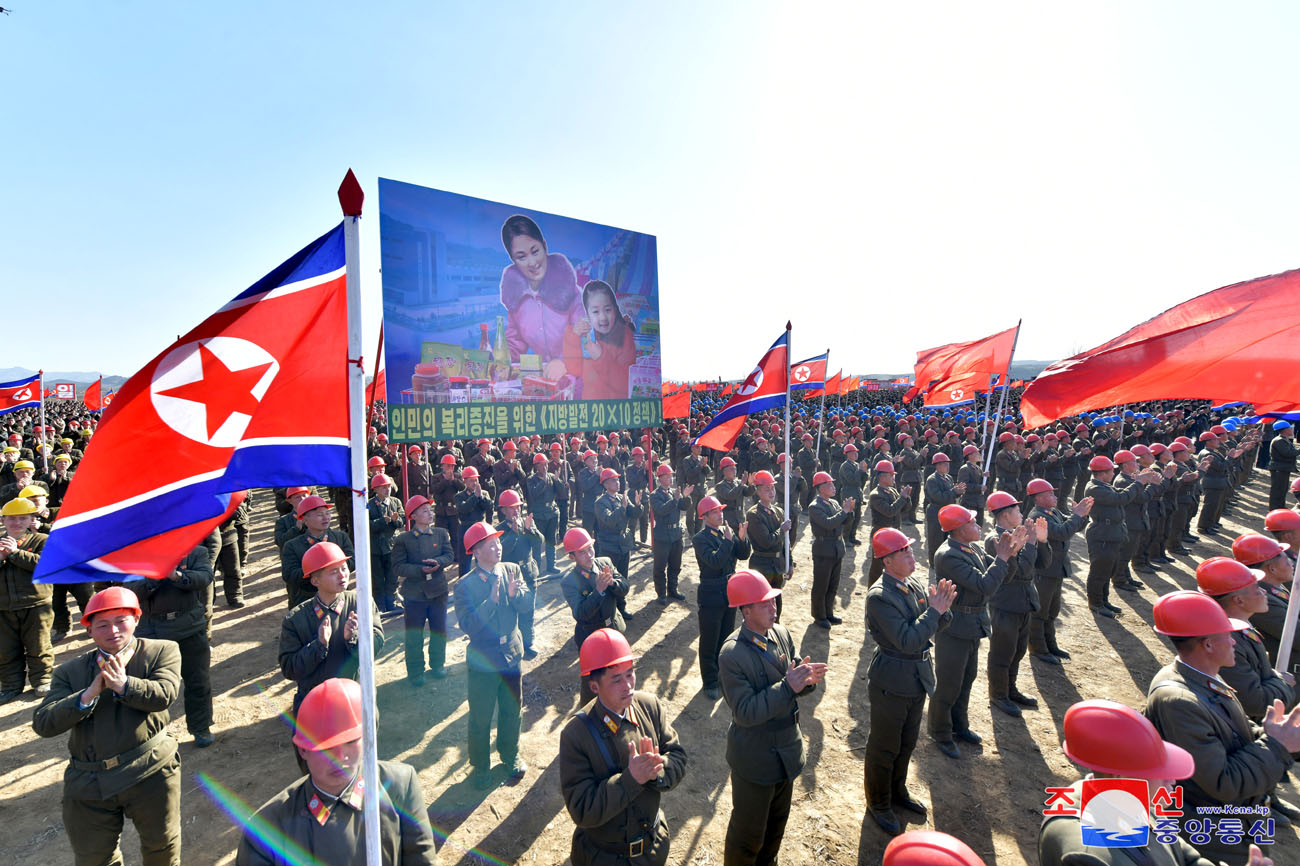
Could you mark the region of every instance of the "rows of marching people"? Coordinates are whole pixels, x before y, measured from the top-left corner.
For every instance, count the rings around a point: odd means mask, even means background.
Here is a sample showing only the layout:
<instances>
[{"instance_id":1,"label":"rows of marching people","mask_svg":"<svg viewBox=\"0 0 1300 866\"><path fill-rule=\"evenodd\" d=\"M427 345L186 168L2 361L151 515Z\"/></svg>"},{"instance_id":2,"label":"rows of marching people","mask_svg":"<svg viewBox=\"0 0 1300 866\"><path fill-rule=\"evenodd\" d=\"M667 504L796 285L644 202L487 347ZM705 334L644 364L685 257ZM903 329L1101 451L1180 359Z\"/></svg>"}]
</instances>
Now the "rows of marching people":
<instances>
[{"instance_id":1,"label":"rows of marching people","mask_svg":"<svg viewBox=\"0 0 1300 866\"><path fill-rule=\"evenodd\" d=\"M702 690L732 712L726 747L732 793L724 863L776 863L796 781L807 759L798 706L829 674L831 660L802 657L781 619L783 594L796 568L810 568L813 626L832 630L857 613L836 610L848 547L867 546L865 627L873 643L864 781L870 816L885 835L901 834L903 811L925 818L930 809L907 784L923 718L933 747L953 761L982 741L968 714L983 642L990 705L1013 718L1038 706L1017 679L1029 662L1068 677L1069 650L1056 639L1071 549L1087 551L1086 608L1097 622L1136 619L1117 601L1150 588L1140 580L1195 552L1197 590L1165 594L1154 605L1154 627L1172 641L1174 658L1153 680L1144 712L1105 701L1084 701L1065 715L1065 751L1073 762L1099 775L1184 781L1187 807L1260 807L1260 819L1195 846L1210 857L1243 864L1272 823L1300 816L1276 791L1300 746L1293 657L1277 660L1300 528L1300 513L1285 508L1297 457L1289 422L1251 424L1188 401L1078 418L1033 433L971 412L915 413L887 405L795 414L788 465L782 419L754 415L726 455L691 445L710 408L702 401L689 424L669 422L662 429L401 445L387 441L379 415L370 436L368 519L373 599L359 599L353 588L352 491L301 487L255 492L167 578L100 587L31 583L42 543L95 425L74 408L40 427L22 413L0 419L8 445L0 469L0 703L18 700L31 685L38 735L70 735L63 815L78 863L114 862L124 815L136 822L146 863L180 863L180 753L167 728L170 704L183 693L187 726L198 748L212 745L211 630L220 575L226 607L242 607L252 497L273 497L279 513L273 530L287 607L278 638L281 672L295 683L293 748L303 775L263 808L258 831L246 832L238 863L282 862L287 849L356 851L361 839L359 641L383 647L386 626L402 630L406 685L418 693L448 676L449 610L468 641L465 668L472 781L483 789L530 773L519 752L523 671L540 653L578 655L584 699L557 744L562 793L574 824L572 863L665 863L672 836L658 801L681 781L696 741L678 736L655 696L636 689L636 652L624 635L628 619L654 613L627 609L634 554L647 556L657 604L695 607ZM386 862L435 862L433 838L411 768L383 761ZM538 587L553 579L573 616L573 645L538 646L534 625ZM939 849L952 863L981 861L950 836L912 832L890 843L886 863ZM1039 847L1043 864L1088 852L1077 817L1046 820ZM96 648L54 668L52 646L70 630L70 600ZM1249 515L1243 490L1259 464L1270 473L1269 511ZM1201 863L1185 843L1150 842L1152 862ZM1219 522L1232 511L1256 532L1228 539ZM372 604L374 634L360 635L357 604ZM808 564L792 555L802 534L811 533ZM695 575L694 603L682 591Z\"/></svg>"}]
</instances>

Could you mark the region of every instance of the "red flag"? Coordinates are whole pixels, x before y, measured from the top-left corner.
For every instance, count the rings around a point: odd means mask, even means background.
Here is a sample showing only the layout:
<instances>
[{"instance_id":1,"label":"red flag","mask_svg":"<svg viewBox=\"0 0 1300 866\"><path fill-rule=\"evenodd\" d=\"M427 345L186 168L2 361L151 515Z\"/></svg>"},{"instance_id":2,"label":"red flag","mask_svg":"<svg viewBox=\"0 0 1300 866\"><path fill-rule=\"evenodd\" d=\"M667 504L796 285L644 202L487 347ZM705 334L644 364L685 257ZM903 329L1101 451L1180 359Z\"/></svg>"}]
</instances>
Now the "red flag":
<instances>
[{"instance_id":1,"label":"red flag","mask_svg":"<svg viewBox=\"0 0 1300 866\"><path fill-rule=\"evenodd\" d=\"M861 377L855 376L842 381L840 392L843 396L861 388Z\"/></svg>"},{"instance_id":2,"label":"red flag","mask_svg":"<svg viewBox=\"0 0 1300 866\"><path fill-rule=\"evenodd\" d=\"M103 407L101 399L101 390L102 378L101 378L86 388L83 398L83 402L88 410L97 411L101 410Z\"/></svg>"},{"instance_id":3,"label":"red flag","mask_svg":"<svg viewBox=\"0 0 1300 866\"><path fill-rule=\"evenodd\" d=\"M661 385L662 396L669 396L678 392L682 386L678 383L663 381Z\"/></svg>"},{"instance_id":4,"label":"red flag","mask_svg":"<svg viewBox=\"0 0 1300 866\"><path fill-rule=\"evenodd\" d=\"M690 413L691 389L682 389L678 393L662 396L663 418L679 418L688 417Z\"/></svg>"},{"instance_id":5,"label":"red flag","mask_svg":"<svg viewBox=\"0 0 1300 866\"><path fill-rule=\"evenodd\" d=\"M1027 388L1020 402L1026 428L1037 427L1059 418L1099 407L1159 399L1203 398L1215 404L1239 401L1252 403L1256 412L1282 411L1295 404L1300 390L1300 367L1294 360L1300 325L1300 269L1228 286L1201 295L1174 307L1095 348L1048 366Z\"/></svg>"},{"instance_id":6,"label":"red flag","mask_svg":"<svg viewBox=\"0 0 1300 866\"><path fill-rule=\"evenodd\" d=\"M972 400L976 390L987 390L994 375L1005 382L1019 326L978 340L941 346L918 352L914 375L915 386L905 394L904 400L910 400L918 393L924 395L926 407L952 405Z\"/></svg>"}]
</instances>

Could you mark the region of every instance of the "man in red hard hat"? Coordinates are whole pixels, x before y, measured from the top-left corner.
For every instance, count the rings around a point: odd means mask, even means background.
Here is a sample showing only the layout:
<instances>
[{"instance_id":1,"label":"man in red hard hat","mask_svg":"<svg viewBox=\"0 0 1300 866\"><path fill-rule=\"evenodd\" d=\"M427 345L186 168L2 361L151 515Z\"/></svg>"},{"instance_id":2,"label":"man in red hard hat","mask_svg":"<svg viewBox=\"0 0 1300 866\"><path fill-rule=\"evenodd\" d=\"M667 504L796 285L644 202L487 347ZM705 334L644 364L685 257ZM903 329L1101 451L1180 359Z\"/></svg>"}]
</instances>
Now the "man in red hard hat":
<instances>
[{"instance_id":1,"label":"man in red hard hat","mask_svg":"<svg viewBox=\"0 0 1300 866\"><path fill-rule=\"evenodd\" d=\"M524 499L516 490L508 489L500 494L497 503L497 510L501 520L495 528L501 532L502 561L518 565L530 590L529 603L520 611L519 626L524 648L523 660L531 660L537 657L534 647L535 589L537 580L540 575L546 541L541 532L536 526L532 514L522 515Z\"/></svg>"},{"instance_id":2,"label":"man in red hard hat","mask_svg":"<svg viewBox=\"0 0 1300 866\"><path fill-rule=\"evenodd\" d=\"M573 564L561 577L562 593L575 619L575 646L580 648L588 635L602 628L612 628L621 632L627 627L618 603L629 592L626 576L618 573L610 559L596 556L594 539L584 528L575 526L570 528L563 539L564 548Z\"/></svg>"},{"instance_id":3,"label":"man in red hard hat","mask_svg":"<svg viewBox=\"0 0 1300 866\"><path fill-rule=\"evenodd\" d=\"M1062 659L1070 658L1069 652L1058 647L1055 624L1060 614L1062 584L1070 572L1068 553L1070 541L1085 526L1094 501L1087 497L1077 500L1069 517L1058 506L1057 490L1045 479L1030 479L1026 487L1026 494L1033 506L1029 515L1032 520L1043 519L1047 526L1047 545L1051 553L1050 562L1035 569L1035 584L1039 599L1039 609L1032 614L1028 639L1028 651L1041 662L1059 666Z\"/></svg>"},{"instance_id":4,"label":"man in red hard hat","mask_svg":"<svg viewBox=\"0 0 1300 866\"><path fill-rule=\"evenodd\" d=\"M871 715L864 763L864 780L870 815L885 832L895 836L902 830L893 806L901 806L925 816L927 808L910 794L906 783L910 759L918 739L926 696L935 692L935 677L929 652L933 638L953 620L950 610L957 594L956 587L946 578L929 587L914 575L916 563L911 546L914 542L899 529L886 527L872 533L873 558L882 564L883 578L869 587L866 602L867 627L876 645L867 673Z\"/></svg>"},{"instance_id":5,"label":"man in red hard hat","mask_svg":"<svg viewBox=\"0 0 1300 866\"><path fill-rule=\"evenodd\" d=\"M812 483L815 495L808 507L809 525L812 532L813 582L811 597L811 612L815 625L827 629L843 620L834 614L834 606L845 549L842 534L842 528L856 504L850 498L840 502L834 498L836 490L834 481L829 472L819 471L813 476Z\"/></svg>"},{"instance_id":6,"label":"man in red hard hat","mask_svg":"<svg viewBox=\"0 0 1300 866\"><path fill-rule=\"evenodd\" d=\"M684 776L688 757L657 698L636 688L635 659L623 634L607 627L594 632L581 643L579 659L581 674L593 697L565 724L560 737L559 764L560 787L567 810L575 824L570 856L573 866L598 866L628 863L662 866L668 861L669 829L659 804L662 794L673 789Z\"/></svg>"},{"instance_id":7,"label":"man in red hard hat","mask_svg":"<svg viewBox=\"0 0 1300 866\"><path fill-rule=\"evenodd\" d=\"M17 699L23 691L25 675L38 697L45 697L55 661L49 632L54 616L51 585L33 583L32 579L48 536L37 530L37 506L29 499L19 497L6 502L0 510L0 516L5 532L0 538L0 705Z\"/></svg>"},{"instance_id":8,"label":"man in red hard hat","mask_svg":"<svg viewBox=\"0 0 1300 866\"><path fill-rule=\"evenodd\" d=\"M876 485L871 492L868 500L869 504L872 538L879 530L887 528L901 528L903 515L912 511L912 498L913 488L909 485L900 490L895 483L895 465L889 460L880 460L875 466ZM874 544L872 544L873 555L868 574L869 586L874 584L883 572L883 563L874 556Z\"/></svg>"},{"instance_id":9,"label":"man in red hard hat","mask_svg":"<svg viewBox=\"0 0 1300 866\"><path fill-rule=\"evenodd\" d=\"M1199 496L1197 482L1200 477L1195 465L1191 462L1192 452L1184 442L1174 441L1167 447L1175 470L1174 480L1176 489L1174 507L1169 519L1166 531L1165 546L1169 554L1190 554L1187 544L1196 542L1200 539L1190 533L1190 523L1196 509Z\"/></svg>"},{"instance_id":10,"label":"man in red hard hat","mask_svg":"<svg viewBox=\"0 0 1300 866\"><path fill-rule=\"evenodd\" d=\"M1269 532L1277 542L1289 545L1286 555L1294 565L1296 559L1297 551L1300 547L1300 513L1289 509L1278 509L1269 512L1265 518L1265 531Z\"/></svg>"},{"instance_id":11,"label":"man in red hard hat","mask_svg":"<svg viewBox=\"0 0 1300 866\"><path fill-rule=\"evenodd\" d=\"M868 476L856 446L851 442L844 447L844 460L840 465L836 474L836 490L845 501L852 501L852 507L844 507L848 513L842 529L844 540L847 545L858 546L857 531L861 518L863 490L867 483Z\"/></svg>"},{"instance_id":12,"label":"man in red hard hat","mask_svg":"<svg viewBox=\"0 0 1300 866\"><path fill-rule=\"evenodd\" d=\"M634 530L642 511L642 492L637 492L634 500L620 491L621 476L615 468L603 468L600 474L603 491L596 501L596 527L595 532L596 552L598 556L607 558L612 562L616 572L626 577L630 576L630 554L635 547ZM626 595L619 599L619 611L625 619L630 620L635 616L626 609Z\"/></svg>"},{"instance_id":13,"label":"man in red hard hat","mask_svg":"<svg viewBox=\"0 0 1300 866\"><path fill-rule=\"evenodd\" d=\"M655 520L651 532L652 558L652 574L658 602L662 605L667 604L670 599L685 600L686 596L678 590L678 582L683 552L682 514L691 510L692 487L678 488L673 486L674 474L669 463L661 463L655 468L657 489L649 496L649 507Z\"/></svg>"},{"instance_id":14,"label":"man in red hard hat","mask_svg":"<svg viewBox=\"0 0 1300 866\"><path fill-rule=\"evenodd\" d=\"M735 534L723 519L723 505L715 497L706 496L699 503L697 511L705 526L693 537L693 548L699 568L698 615L700 636L698 649L702 682L706 696L714 701L721 696L718 680L717 658L723 642L735 628L735 610L728 607L726 587L731 574L735 573L739 561L747 560L753 551L747 541L748 525L743 523Z\"/></svg>"},{"instance_id":15,"label":"man in red hard hat","mask_svg":"<svg viewBox=\"0 0 1300 866\"><path fill-rule=\"evenodd\" d=\"M711 471L708 461L702 456L702 448L697 444L691 444L688 455L682 458L677 468L677 475L683 488L692 487L691 506L686 515L686 531L688 536L693 538L700 530L701 521L698 515L699 503L706 493L706 487Z\"/></svg>"},{"instance_id":16,"label":"man in red hard hat","mask_svg":"<svg viewBox=\"0 0 1300 866\"><path fill-rule=\"evenodd\" d=\"M1089 557L1089 569L1086 585L1088 603L1095 615L1114 619L1120 614L1121 608L1109 602L1109 592L1112 582L1119 589L1138 591L1143 586L1130 578L1124 579L1124 546L1128 538L1125 511L1127 506L1144 495L1145 486L1159 483L1163 477L1160 473L1148 470L1135 475L1131 484L1121 487L1115 483L1116 465L1108 456L1097 455L1087 464L1092 480L1086 493L1094 502L1086 535Z\"/></svg>"},{"instance_id":17,"label":"man in red hard hat","mask_svg":"<svg viewBox=\"0 0 1300 866\"><path fill-rule=\"evenodd\" d=\"M1193 757L1182 747L1163 740L1151 722L1132 708L1110 700L1088 700L1074 704L1065 712L1062 748L1067 759L1091 772L1070 787L1069 802L1056 801L1061 809L1075 808L1076 814L1045 817L1038 835L1039 866L1061 866L1078 863L1105 863L1175 864L1179 866L1200 866L1207 863L1182 837L1170 845L1157 840L1154 826L1148 827L1148 842L1142 846L1108 848L1085 843L1078 808L1082 801L1082 787L1085 780L1118 778L1147 780L1152 797L1159 786L1172 789L1175 782L1193 775Z\"/></svg>"},{"instance_id":18,"label":"man in red hard hat","mask_svg":"<svg viewBox=\"0 0 1300 866\"><path fill-rule=\"evenodd\" d=\"M1220 436L1213 431L1203 433L1200 438L1202 449L1197 455L1202 475L1202 489L1204 497L1197 520L1197 532L1201 535L1217 536L1220 531L1220 522L1231 488L1232 460L1241 456L1241 449L1227 450L1223 444L1228 432L1224 430Z\"/></svg>"},{"instance_id":19,"label":"man in red hard hat","mask_svg":"<svg viewBox=\"0 0 1300 866\"><path fill-rule=\"evenodd\" d=\"M357 591L348 588L351 574L346 552L332 542L322 542L309 549L303 557L302 566L308 581L315 591L313 596L301 602L286 615L282 623L279 650L280 667L285 678L298 683L292 707L295 715L306 694L324 680L337 677L357 678L359 665L359 624ZM364 599L372 607L374 648L376 655L383 646L384 636L378 608L371 599Z\"/></svg>"},{"instance_id":20,"label":"man in red hard hat","mask_svg":"<svg viewBox=\"0 0 1300 866\"><path fill-rule=\"evenodd\" d=\"M372 594L381 611L390 612L400 609L400 598L398 590L398 577L393 567L392 556L396 533L405 529L405 518L401 502L393 494L395 487L392 478L380 472L370 479L371 497L367 504L370 534L372 573Z\"/></svg>"},{"instance_id":21,"label":"man in red hard hat","mask_svg":"<svg viewBox=\"0 0 1300 866\"><path fill-rule=\"evenodd\" d=\"M730 768L733 807L726 834L724 862L730 864L775 864L789 814L794 781L805 765L805 746L798 724L798 697L811 693L824 678L828 666L806 657L800 662L791 633L777 622L777 600L782 593L756 571L745 569L733 574L727 584L728 605L740 611L742 626L726 638L719 654L719 683L733 718L727 732L726 760Z\"/></svg>"},{"instance_id":22,"label":"man in red hard hat","mask_svg":"<svg viewBox=\"0 0 1300 866\"><path fill-rule=\"evenodd\" d=\"M274 541L278 551L283 552L284 545L292 538L300 534L303 530L302 525L296 513L297 506L303 499L312 494L311 488L304 486L288 487L285 492L285 503L288 507L288 511L282 514L277 520L274 527Z\"/></svg>"},{"instance_id":23,"label":"man in red hard hat","mask_svg":"<svg viewBox=\"0 0 1300 866\"><path fill-rule=\"evenodd\" d=\"M322 542L330 542L342 550L348 559L349 569L353 564L353 546L351 538L346 532L331 527L331 506L320 496L307 496L301 500L295 510L302 526L302 533L286 542L281 555L281 574L285 584L290 610L315 595L315 588L311 583L303 567L304 558L311 547Z\"/></svg>"},{"instance_id":24,"label":"man in red hard hat","mask_svg":"<svg viewBox=\"0 0 1300 866\"><path fill-rule=\"evenodd\" d=\"M396 536L392 556L393 569L401 581L403 604L404 658L408 685L418 688L425 683L425 629L429 631L428 668L435 679L445 678L447 600L450 590L447 573L455 560L451 539L446 530L435 525L434 506L425 496L417 494L408 499L404 506L405 516L411 521L411 529Z\"/></svg>"},{"instance_id":25,"label":"man in red hard hat","mask_svg":"<svg viewBox=\"0 0 1300 866\"><path fill-rule=\"evenodd\" d=\"M459 526L463 529L480 522L492 522L494 507L492 495L481 485L480 470L468 465L461 472L461 481L465 488L456 493L455 498ZM458 554L459 574L467 573L470 567L470 558L461 543L463 538L453 537L453 544Z\"/></svg>"},{"instance_id":26,"label":"man in red hard hat","mask_svg":"<svg viewBox=\"0 0 1300 866\"><path fill-rule=\"evenodd\" d=\"M64 775L63 821L77 864L122 863L119 846L123 818L129 814L140 836L142 861L147 866L178 866L181 862L180 798L181 780L178 744L168 732L169 707L181 691L181 657L175 642L135 637L141 611L135 593L115 585L92 595L81 619L96 647L57 666L49 692L33 715L33 728L40 737L52 737L71 731L68 743L71 759Z\"/></svg>"},{"instance_id":27,"label":"man in red hard hat","mask_svg":"<svg viewBox=\"0 0 1300 866\"><path fill-rule=\"evenodd\" d=\"M754 493L747 480L738 477L736 460L729 456L724 456L719 463L721 477L716 483L712 495L724 504L723 519L736 532L745 513L744 502L746 495Z\"/></svg>"},{"instance_id":28,"label":"man in red hard hat","mask_svg":"<svg viewBox=\"0 0 1300 866\"><path fill-rule=\"evenodd\" d=\"M972 512L952 503L939 511L938 520L948 539L936 558L933 573L940 579L947 579L957 587L952 624L935 638L936 689L932 696L929 717L929 732L944 755L959 759L960 753L953 740L954 736L972 744L979 744L983 738L970 729L968 713L969 696L978 668L979 643L991 633L986 601L1003 582L1011 561L1029 541L1029 528L1023 525L997 539L994 546L996 555L991 557L979 543L981 532Z\"/></svg>"},{"instance_id":29,"label":"man in red hard hat","mask_svg":"<svg viewBox=\"0 0 1300 866\"><path fill-rule=\"evenodd\" d=\"M986 504L994 524L984 542L984 548L989 557L997 556L997 541L1025 525L1032 531L1017 554L1008 561L1007 574L988 600L991 630L987 666L990 702L992 706L1013 717L1021 717L1020 707L1037 708L1037 700L1024 694L1016 687L1019 665L1027 650L1032 614L1041 607L1035 583L1037 569L1051 565L1052 551L1047 543L1048 527L1046 518L1038 518L1031 524L1024 524L1019 502L1006 491L996 491L987 498Z\"/></svg>"},{"instance_id":30,"label":"man in red hard hat","mask_svg":"<svg viewBox=\"0 0 1300 866\"><path fill-rule=\"evenodd\" d=\"M460 541L463 537L462 528L455 497L466 487L458 475L456 454L444 453L439 459L437 474L431 479L429 499L434 508L437 525L447 531L458 557L462 549Z\"/></svg>"},{"instance_id":31,"label":"man in red hard hat","mask_svg":"<svg viewBox=\"0 0 1300 866\"><path fill-rule=\"evenodd\" d=\"M1300 708L1287 713L1279 700L1266 710L1261 728L1252 725L1236 695L1218 673L1235 662L1235 642L1231 633L1249 627L1249 623L1230 619L1215 600L1198 591L1177 591L1161 597L1153 608L1155 631L1170 638L1178 658L1157 672L1149 687L1145 713L1162 737L1190 752L1196 769L1183 786L1186 812L1198 815L1200 807L1246 806L1262 808L1256 818L1267 818L1269 796L1293 763L1292 754L1300 750ZM1231 845L1218 835L1199 851L1208 860L1244 863L1248 855L1248 836Z\"/></svg>"},{"instance_id":32,"label":"man in red hard hat","mask_svg":"<svg viewBox=\"0 0 1300 866\"><path fill-rule=\"evenodd\" d=\"M1262 535L1252 533L1239 536L1232 544L1233 558L1238 562L1262 573L1259 584L1264 593L1267 605L1265 610L1252 617L1253 624L1259 631L1269 658L1278 670L1294 676L1300 663L1300 647L1294 641L1289 658L1279 660L1280 641L1287 618L1288 607L1294 574L1294 564L1288 555L1291 546ZM1300 528L1300 516L1291 511L1282 513L1295 515L1295 522Z\"/></svg>"},{"instance_id":33,"label":"man in red hard hat","mask_svg":"<svg viewBox=\"0 0 1300 866\"><path fill-rule=\"evenodd\" d=\"M748 561L750 569L762 575L774 589L780 590L786 579L785 551L791 523L776 500L777 490L775 477L767 470L758 470L749 477L759 500L746 514L747 539L751 546L751 554ZM774 598L778 622L781 612L781 596L779 592Z\"/></svg>"},{"instance_id":34,"label":"man in red hard hat","mask_svg":"<svg viewBox=\"0 0 1300 866\"><path fill-rule=\"evenodd\" d=\"M938 518L939 510L955 502L965 493L965 485L957 483L949 473L951 458L941 451L934 454L931 459L934 471L925 481L925 528L926 550L929 566L933 568L936 557L943 543L945 533Z\"/></svg>"},{"instance_id":35,"label":"man in red hard hat","mask_svg":"<svg viewBox=\"0 0 1300 866\"><path fill-rule=\"evenodd\" d=\"M511 780L521 779L528 768L518 755L521 708L521 691L523 644L518 625L520 615L531 604L530 591L518 565L502 561L501 533L484 521L468 527L463 543L473 557L474 567L457 581L454 594L458 623L469 639L466 660L469 713L468 751L475 788L486 789L491 785L490 735L494 712L497 718L497 750Z\"/></svg>"},{"instance_id":36,"label":"man in red hard hat","mask_svg":"<svg viewBox=\"0 0 1300 866\"><path fill-rule=\"evenodd\" d=\"M378 761L379 792L367 791L363 778L361 688L350 679L325 679L305 697L296 720L293 741L308 773L261 806L241 837L236 866L271 866L285 862L287 851L318 852L331 862L358 862L365 859L364 801L367 796L379 796L381 863L396 866L437 866L435 841L418 777L413 767L396 761Z\"/></svg>"}]
</instances>

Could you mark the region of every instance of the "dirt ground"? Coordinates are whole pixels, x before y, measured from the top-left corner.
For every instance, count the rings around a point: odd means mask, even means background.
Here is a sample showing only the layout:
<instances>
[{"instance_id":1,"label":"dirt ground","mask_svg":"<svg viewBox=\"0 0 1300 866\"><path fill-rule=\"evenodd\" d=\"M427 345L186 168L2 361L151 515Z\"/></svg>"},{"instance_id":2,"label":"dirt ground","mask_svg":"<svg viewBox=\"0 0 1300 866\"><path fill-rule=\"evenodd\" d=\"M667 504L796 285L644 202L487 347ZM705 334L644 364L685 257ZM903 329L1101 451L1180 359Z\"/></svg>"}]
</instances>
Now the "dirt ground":
<instances>
[{"instance_id":1,"label":"dirt ground","mask_svg":"<svg viewBox=\"0 0 1300 866\"><path fill-rule=\"evenodd\" d=\"M902 810L910 828L931 827L962 837L991 864L1037 863L1036 842L1045 786L1072 782L1079 774L1060 752L1060 726L1065 710L1078 699L1106 697L1140 708L1148 682L1172 653L1150 627L1151 607L1159 593L1194 587L1194 562L1225 552L1231 536L1262 526L1268 478L1257 471L1219 539L1207 539L1174 567L1165 568L1140 594L1114 593L1127 612L1119 621L1095 620L1085 605L1081 586L1087 551L1081 536L1072 543L1073 576L1066 582L1060 643L1074 654L1063 668L1027 663L1019 688L1040 699L1040 707L1017 720L989 710L983 664L971 700L972 727L986 737L982 748L964 745L960 762L944 757L923 734L912 764L911 788L932 804L929 824ZM385 619L387 639L377 670L380 756L417 767L444 863L563 864L573 827L560 797L556 756L560 728L578 705L576 653L571 646L572 622L556 579L538 586L537 660L526 665L522 755L531 769L520 784L479 793L468 783L465 641L456 631L448 649L450 675L415 692L405 685L399 617ZM293 686L278 673L277 645L284 598L272 536L274 513L269 492L258 491L245 609L217 608L212 666L216 744L198 751L185 730L182 703L174 704L172 731L182 744L184 863L232 864L240 832L197 777L204 773L254 809L294 779L296 771L280 713L289 709ZM828 633L811 625L808 602L811 568L805 522L793 582L786 588L783 618L804 653L831 665L824 687L803 701L800 724L808 744L808 764L797 784L781 858L783 864L878 864L888 839L865 814L862 757L868 719L866 673L873 646L864 629L866 547L860 547L845 561L839 596L845 623ZM648 553L633 556L630 639L639 653L639 687L660 696L690 757L683 784L662 798L672 836L671 864L720 865L730 800L723 742L730 712L702 694L696 656L695 563L688 549L682 580L689 601L662 607L655 602ZM6 863L51 866L73 862L59 807L67 737L42 740L29 727L36 700L30 694L0 710L0 825L6 827ZM1300 841L1291 827L1279 825L1272 855L1279 863L1296 861ZM60 662L89 648L83 632L55 648ZM138 842L128 822L122 848L127 863L140 863ZM1282 792L1295 803L1300 798L1289 781Z\"/></svg>"}]
</instances>

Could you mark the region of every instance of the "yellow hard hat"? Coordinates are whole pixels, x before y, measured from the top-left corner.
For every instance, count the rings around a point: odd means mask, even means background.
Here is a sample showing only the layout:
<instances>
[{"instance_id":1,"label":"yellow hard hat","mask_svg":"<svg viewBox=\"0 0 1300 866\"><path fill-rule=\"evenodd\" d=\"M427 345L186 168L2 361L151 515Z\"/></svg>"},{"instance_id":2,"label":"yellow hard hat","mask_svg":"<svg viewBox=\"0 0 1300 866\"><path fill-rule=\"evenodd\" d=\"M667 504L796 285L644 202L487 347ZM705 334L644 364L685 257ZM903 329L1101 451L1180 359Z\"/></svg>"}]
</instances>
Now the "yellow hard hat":
<instances>
[{"instance_id":1,"label":"yellow hard hat","mask_svg":"<svg viewBox=\"0 0 1300 866\"><path fill-rule=\"evenodd\" d=\"M28 470L35 471L35 466L33 462L28 460L19 460L14 465L14 470Z\"/></svg>"},{"instance_id":2,"label":"yellow hard hat","mask_svg":"<svg viewBox=\"0 0 1300 866\"><path fill-rule=\"evenodd\" d=\"M47 496L50 494L44 488L36 485L27 485L19 492L19 498L26 499L41 496Z\"/></svg>"},{"instance_id":3,"label":"yellow hard hat","mask_svg":"<svg viewBox=\"0 0 1300 866\"><path fill-rule=\"evenodd\" d=\"M54 462L64 461L64 462L72 463L72 456L66 453L61 453L54 456Z\"/></svg>"},{"instance_id":4,"label":"yellow hard hat","mask_svg":"<svg viewBox=\"0 0 1300 866\"><path fill-rule=\"evenodd\" d=\"M38 510L36 505L28 499L20 498L9 500L0 510L0 515L7 516L21 516L35 514Z\"/></svg>"},{"instance_id":5,"label":"yellow hard hat","mask_svg":"<svg viewBox=\"0 0 1300 866\"><path fill-rule=\"evenodd\" d=\"M20 449L16 447L12 446L7 446L3 448L3 453L20 453Z\"/></svg>"},{"instance_id":6,"label":"yellow hard hat","mask_svg":"<svg viewBox=\"0 0 1300 866\"><path fill-rule=\"evenodd\" d=\"M60 439L60 444L73 444L73 439L65 437Z\"/></svg>"}]
</instances>

